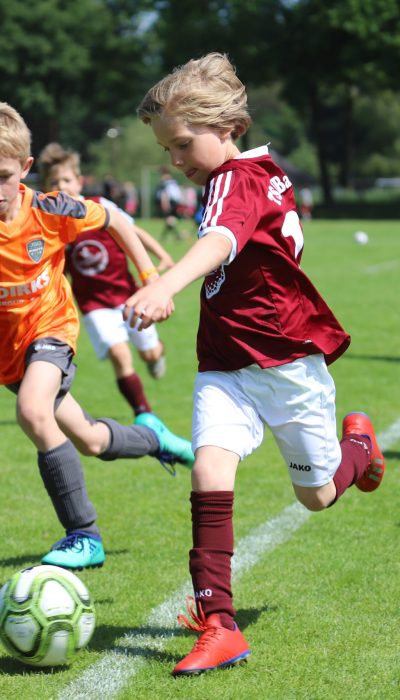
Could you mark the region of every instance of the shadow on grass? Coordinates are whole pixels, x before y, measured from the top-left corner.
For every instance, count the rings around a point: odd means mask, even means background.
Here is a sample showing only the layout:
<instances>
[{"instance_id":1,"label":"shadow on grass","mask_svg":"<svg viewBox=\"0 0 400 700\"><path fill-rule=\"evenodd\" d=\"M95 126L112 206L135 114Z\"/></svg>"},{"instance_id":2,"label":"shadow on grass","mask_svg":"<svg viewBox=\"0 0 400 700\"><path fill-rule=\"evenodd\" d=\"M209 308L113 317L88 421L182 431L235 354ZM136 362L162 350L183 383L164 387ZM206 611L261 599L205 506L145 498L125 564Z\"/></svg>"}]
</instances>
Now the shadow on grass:
<instances>
[{"instance_id":1,"label":"shadow on grass","mask_svg":"<svg viewBox=\"0 0 400 700\"><path fill-rule=\"evenodd\" d=\"M400 356L371 355L356 354L350 353L346 353L342 356L343 359L372 361L389 362L400 363Z\"/></svg>"},{"instance_id":2,"label":"shadow on grass","mask_svg":"<svg viewBox=\"0 0 400 700\"><path fill-rule=\"evenodd\" d=\"M43 551L39 554L24 554L20 556L5 558L7 559L0 559L0 566L12 566L20 569L27 568L31 566L39 565L41 557L45 555L45 551ZM121 549L117 550L107 550L107 557L115 556L124 555L130 551L127 549ZM79 569L75 572L79 575Z\"/></svg>"},{"instance_id":3,"label":"shadow on grass","mask_svg":"<svg viewBox=\"0 0 400 700\"><path fill-rule=\"evenodd\" d=\"M189 636L188 632L182 628L144 626L137 628L118 627L106 625L97 625L94 636L89 645L89 651L103 652L107 651L126 656L140 657L173 664L176 663L176 655L162 649L163 645L174 638L178 637ZM0 659L0 674L11 676L26 676L40 674L55 674L68 670L68 666L47 668L35 667L24 664L9 656ZM236 619L239 626L243 632L249 625L255 624L262 613L274 613L279 607L267 605L259 609L242 609L237 612Z\"/></svg>"},{"instance_id":4,"label":"shadow on grass","mask_svg":"<svg viewBox=\"0 0 400 700\"><path fill-rule=\"evenodd\" d=\"M93 638L90 643L90 648L98 652L111 651L128 656L132 656L172 663L176 662L176 656L162 648L169 641L178 637L192 637L194 643L196 636L182 628L160 627L146 625L133 629L103 625L96 628ZM242 632L257 621L261 614L274 612L279 608L267 605L259 609L242 609L237 612L236 620Z\"/></svg>"},{"instance_id":5,"label":"shadow on grass","mask_svg":"<svg viewBox=\"0 0 400 700\"><path fill-rule=\"evenodd\" d=\"M393 459L400 460L400 451L387 450L383 450L384 456L388 459Z\"/></svg>"},{"instance_id":6,"label":"shadow on grass","mask_svg":"<svg viewBox=\"0 0 400 700\"><path fill-rule=\"evenodd\" d=\"M70 668L68 666L50 667L38 667L30 666L19 661L10 656L8 657L0 658L0 675L15 676L22 676L26 677L30 675L34 676L38 674L53 675L57 673L61 673L66 671Z\"/></svg>"}]
</instances>

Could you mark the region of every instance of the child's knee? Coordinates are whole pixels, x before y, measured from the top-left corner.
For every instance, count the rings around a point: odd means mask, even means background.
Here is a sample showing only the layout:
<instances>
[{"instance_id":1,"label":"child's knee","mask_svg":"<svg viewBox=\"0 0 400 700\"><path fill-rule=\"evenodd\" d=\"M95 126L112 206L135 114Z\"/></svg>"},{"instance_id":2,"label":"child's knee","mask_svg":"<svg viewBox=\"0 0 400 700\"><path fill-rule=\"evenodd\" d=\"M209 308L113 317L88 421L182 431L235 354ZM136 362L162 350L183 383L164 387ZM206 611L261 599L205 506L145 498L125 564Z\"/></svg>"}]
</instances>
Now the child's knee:
<instances>
[{"instance_id":1,"label":"child's knee","mask_svg":"<svg viewBox=\"0 0 400 700\"><path fill-rule=\"evenodd\" d=\"M29 429L30 432L39 433L41 426L45 424L47 418L47 414L41 406L33 403L23 402L25 403L17 403L17 420L19 425L24 429Z\"/></svg>"},{"instance_id":2,"label":"child's knee","mask_svg":"<svg viewBox=\"0 0 400 700\"><path fill-rule=\"evenodd\" d=\"M293 486L297 498L309 511L317 512L325 509L332 503L335 497L335 488L332 481L327 484L320 487L305 487L294 485Z\"/></svg>"}]
</instances>

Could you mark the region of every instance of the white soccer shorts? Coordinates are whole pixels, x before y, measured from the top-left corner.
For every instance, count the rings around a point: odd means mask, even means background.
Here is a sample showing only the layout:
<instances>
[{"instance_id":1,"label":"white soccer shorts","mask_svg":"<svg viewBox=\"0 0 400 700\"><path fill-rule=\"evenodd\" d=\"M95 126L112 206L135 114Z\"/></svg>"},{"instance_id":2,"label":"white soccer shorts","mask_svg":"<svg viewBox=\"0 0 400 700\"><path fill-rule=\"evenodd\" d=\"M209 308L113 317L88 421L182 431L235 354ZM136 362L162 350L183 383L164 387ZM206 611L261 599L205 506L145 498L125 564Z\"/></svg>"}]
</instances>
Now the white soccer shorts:
<instances>
[{"instance_id":1,"label":"white soccer shorts","mask_svg":"<svg viewBox=\"0 0 400 700\"><path fill-rule=\"evenodd\" d=\"M122 312L124 305L114 308L100 308L83 315L82 319L91 341L97 356L101 360L106 359L109 349L116 344L131 341L138 351L144 351L153 349L158 345L159 341L157 330L154 324L148 328L141 331L136 329L140 322L139 320L133 329L124 321Z\"/></svg>"},{"instance_id":2,"label":"white soccer shorts","mask_svg":"<svg viewBox=\"0 0 400 700\"><path fill-rule=\"evenodd\" d=\"M341 461L341 448L336 434L335 389L334 381L328 371L323 355L319 354L305 357L287 364L265 369L252 365L241 370L224 372L210 371L197 374L194 391L194 405L192 435L192 446L194 451L200 447L208 445L217 446L236 453L242 459L253 452L262 443L265 424L270 428L288 468L289 476L295 485L310 487L318 487L330 482Z\"/></svg>"}]
</instances>

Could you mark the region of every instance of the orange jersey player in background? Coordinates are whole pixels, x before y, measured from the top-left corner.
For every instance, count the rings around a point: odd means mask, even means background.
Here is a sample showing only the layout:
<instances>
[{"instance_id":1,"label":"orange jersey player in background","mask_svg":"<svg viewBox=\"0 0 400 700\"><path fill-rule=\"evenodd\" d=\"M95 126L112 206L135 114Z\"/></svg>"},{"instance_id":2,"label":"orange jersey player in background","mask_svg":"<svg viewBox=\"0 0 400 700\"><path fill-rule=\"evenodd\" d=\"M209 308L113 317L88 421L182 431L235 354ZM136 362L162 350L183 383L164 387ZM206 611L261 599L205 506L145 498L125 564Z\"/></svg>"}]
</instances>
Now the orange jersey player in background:
<instances>
[{"instance_id":1,"label":"orange jersey player in background","mask_svg":"<svg viewBox=\"0 0 400 700\"><path fill-rule=\"evenodd\" d=\"M153 455L164 463L180 462L191 466L194 458L189 442L171 433L159 419L154 419L151 427L135 425L124 426L109 418L93 419L82 409L69 392L75 372L73 360L79 328L78 314L74 306L70 285L63 274L65 245L74 240L80 232L105 226L136 266L142 279L149 283L158 277L151 260L132 227L118 211L106 211L99 203L78 201L61 192L45 194L35 192L20 183L27 176L33 161L30 152L30 132L22 117L8 104L0 102L0 382L17 395L16 411L18 423L37 449L40 474L66 535L42 558L42 562L74 569L101 566L105 558L100 532L96 524L96 513L88 495L78 451L109 461L122 457L137 458L144 455ZM164 316L169 316L173 308L172 303Z\"/></svg>"}]
</instances>

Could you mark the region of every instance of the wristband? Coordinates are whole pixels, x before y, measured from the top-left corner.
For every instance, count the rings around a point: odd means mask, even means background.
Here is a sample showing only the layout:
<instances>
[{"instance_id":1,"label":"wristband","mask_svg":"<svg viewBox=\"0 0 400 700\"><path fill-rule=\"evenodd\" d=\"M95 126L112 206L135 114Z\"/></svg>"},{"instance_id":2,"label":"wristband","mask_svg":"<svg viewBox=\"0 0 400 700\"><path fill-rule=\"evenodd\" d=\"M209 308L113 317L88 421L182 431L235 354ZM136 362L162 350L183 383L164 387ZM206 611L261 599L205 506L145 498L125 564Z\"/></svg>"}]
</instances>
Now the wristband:
<instances>
[{"instance_id":1,"label":"wristband","mask_svg":"<svg viewBox=\"0 0 400 700\"><path fill-rule=\"evenodd\" d=\"M151 267L147 269L138 273L141 281L144 282L149 278L155 274L159 274L156 268L155 267Z\"/></svg>"}]
</instances>

